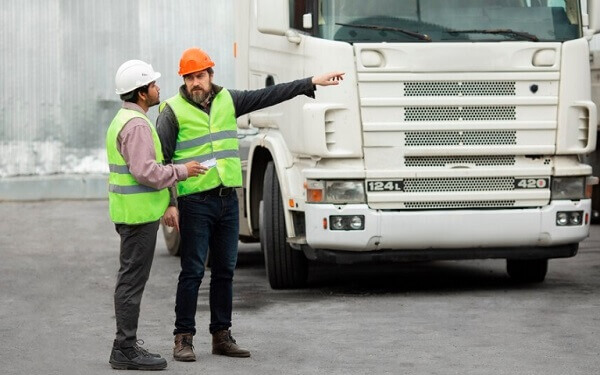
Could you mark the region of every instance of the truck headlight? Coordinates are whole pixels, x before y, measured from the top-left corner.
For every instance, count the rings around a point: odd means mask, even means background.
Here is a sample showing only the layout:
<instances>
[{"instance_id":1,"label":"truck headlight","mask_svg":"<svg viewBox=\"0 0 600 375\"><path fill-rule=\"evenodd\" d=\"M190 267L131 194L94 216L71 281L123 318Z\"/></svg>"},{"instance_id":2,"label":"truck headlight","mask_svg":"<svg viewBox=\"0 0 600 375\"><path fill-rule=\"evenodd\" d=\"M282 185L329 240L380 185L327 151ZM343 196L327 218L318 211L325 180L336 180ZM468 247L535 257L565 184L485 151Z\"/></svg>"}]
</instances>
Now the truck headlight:
<instances>
[{"instance_id":1,"label":"truck headlight","mask_svg":"<svg viewBox=\"0 0 600 375\"><path fill-rule=\"evenodd\" d=\"M583 211L558 211L556 217L556 225L561 226L577 226L582 225L583 221ZM586 219L586 225L587 223L587 217Z\"/></svg>"},{"instance_id":2,"label":"truck headlight","mask_svg":"<svg viewBox=\"0 0 600 375\"><path fill-rule=\"evenodd\" d=\"M585 177L555 177L552 181L551 198L554 200L563 200L567 199L574 200L585 199Z\"/></svg>"},{"instance_id":3,"label":"truck headlight","mask_svg":"<svg viewBox=\"0 0 600 375\"><path fill-rule=\"evenodd\" d=\"M347 231L352 230L364 230L365 226L365 219L364 215L333 215L329 217L330 223L330 230L343 230Z\"/></svg>"},{"instance_id":4,"label":"truck headlight","mask_svg":"<svg viewBox=\"0 0 600 375\"><path fill-rule=\"evenodd\" d=\"M307 197L307 203L325 203L338 204L361 203L365 202L364 182L360 180L308 180L306 185Z\"/></svg>"}]
</instances>

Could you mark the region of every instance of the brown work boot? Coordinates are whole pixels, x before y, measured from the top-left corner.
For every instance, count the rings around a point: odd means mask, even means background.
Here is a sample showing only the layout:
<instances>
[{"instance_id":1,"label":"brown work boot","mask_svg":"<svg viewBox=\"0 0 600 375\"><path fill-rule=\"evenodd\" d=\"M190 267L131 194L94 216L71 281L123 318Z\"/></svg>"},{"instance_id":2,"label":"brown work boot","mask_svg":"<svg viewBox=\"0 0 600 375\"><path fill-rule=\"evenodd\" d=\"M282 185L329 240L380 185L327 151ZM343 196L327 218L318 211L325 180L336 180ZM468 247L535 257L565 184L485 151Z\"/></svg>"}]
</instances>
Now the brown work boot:
<instances>
[{"instance_id":1,"label":"brown work boot","mask_svg":"<svg viewBox=\"0 0 600 375\"><path fill-rule=\"evenodd\" d=\"M175 360L179 361L183 361L187 362L197 360L193 350L193 335L190 333L183 333L181 334L176 334L174 339L175 345L173 351L173 356Z\"/></svg>"},{"instance_id":2,"label":"brown work boot","mask_svg":"<svg viewBox=\"0 0 600 375\"><path fill-rule=\"evenodd\" d=\"M231 334L229 330L221 330L212 334L212 354L229 356L232 357L250 357L250 351L240 348L236 343Z\"/></svg>"}]
</instances>

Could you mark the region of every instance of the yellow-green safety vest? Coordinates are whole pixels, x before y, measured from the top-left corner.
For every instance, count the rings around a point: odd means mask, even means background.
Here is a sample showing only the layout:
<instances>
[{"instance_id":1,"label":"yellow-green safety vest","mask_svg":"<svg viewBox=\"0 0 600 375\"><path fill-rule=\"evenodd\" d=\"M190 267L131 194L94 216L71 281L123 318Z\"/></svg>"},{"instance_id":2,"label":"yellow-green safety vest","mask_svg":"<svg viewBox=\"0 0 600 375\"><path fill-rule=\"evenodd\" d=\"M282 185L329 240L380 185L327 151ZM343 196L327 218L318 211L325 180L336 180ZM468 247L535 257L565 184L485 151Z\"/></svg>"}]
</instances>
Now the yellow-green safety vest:
<instances>
[{"instance_id":1,"label":"yellow-green safety vest","mask_svg":"<svg viewBox=\"0 0 600 375\"><path fill-rule=\"evenodd\" d=\"M130 172L126 162L117 147L118 135L127 122L136 117L143 118L151 129L157 163L162 163L164 159L159 138L154 127L148 118L138 111L121 108L111 123L107 131L106 144L109 167L109 211L112 222L123 224L141 224L155 221L161 218L169 204L170 199L168 189L162 189L158 190L145 185L139 184Z\"/></svg>"},{"instance_id":2,"label":"yellow-green safety vest","mask_svg":"<svg viewBox=\"0 0 600 375\"><path fill-rule=\"evenodd\" d=\"M224 88L214 97L211 107L210 115L191 104L179 94L165 101L173 112L178 122L179 128L175 151L172 159L174 164L182 164L194 160L202 163L213 158L217 160L216 166L208 170L205 175L199 175L177 183L178 196L183 196L212 189L220 185L228 187L242 187L241 161L239 157L239 144L237 136L237 125L233 101L229 92ZM162 112L166 103L164 101L158 109Z\"/></svg>"}]
</instances>

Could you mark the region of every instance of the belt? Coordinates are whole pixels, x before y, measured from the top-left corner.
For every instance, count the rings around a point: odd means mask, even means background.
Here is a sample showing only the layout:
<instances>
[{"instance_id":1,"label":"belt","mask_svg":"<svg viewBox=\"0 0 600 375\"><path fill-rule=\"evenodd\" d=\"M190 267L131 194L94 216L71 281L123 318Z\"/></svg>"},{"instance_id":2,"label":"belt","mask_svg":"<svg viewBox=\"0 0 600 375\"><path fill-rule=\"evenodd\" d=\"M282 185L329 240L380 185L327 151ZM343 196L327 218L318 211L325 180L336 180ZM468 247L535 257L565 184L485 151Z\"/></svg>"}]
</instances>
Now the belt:
<instances>
[{"instance_id":1,"label":"belt","mask_svg":"<svg viewBox=\"0 0 600 375\"><path fill-rule=\"evenodd\" d=\"M198 193L198 194L203 195L217 196L222 197L230 195L231 193L235 191L235 188L231 187L225 187L221 185L213 189Z\"/></svg>"}]
</instances>

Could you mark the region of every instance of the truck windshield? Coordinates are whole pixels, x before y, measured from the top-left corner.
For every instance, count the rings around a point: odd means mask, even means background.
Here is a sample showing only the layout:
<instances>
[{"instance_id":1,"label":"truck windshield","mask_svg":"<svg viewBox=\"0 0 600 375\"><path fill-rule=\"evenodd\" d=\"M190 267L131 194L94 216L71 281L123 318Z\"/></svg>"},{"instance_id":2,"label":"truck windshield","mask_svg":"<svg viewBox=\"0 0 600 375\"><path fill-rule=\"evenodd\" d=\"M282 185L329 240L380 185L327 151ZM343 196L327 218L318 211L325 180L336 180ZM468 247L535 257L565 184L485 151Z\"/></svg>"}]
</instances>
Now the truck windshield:
<instances>
[{"instance_id":1,"label":"truck windshield","mask_svg":"<svg viewBox=\"0 0 600 375\"><path fill-rule=\"evenodd\" d=\"M537 41L564 41L581 37L579 0L386 0L319 0L316 31L318 37L352 43L379 42L474 42L516 40Z\"/></svg>"}]
</instances>

